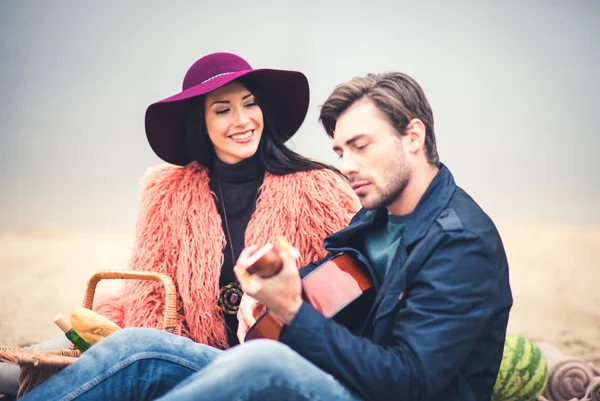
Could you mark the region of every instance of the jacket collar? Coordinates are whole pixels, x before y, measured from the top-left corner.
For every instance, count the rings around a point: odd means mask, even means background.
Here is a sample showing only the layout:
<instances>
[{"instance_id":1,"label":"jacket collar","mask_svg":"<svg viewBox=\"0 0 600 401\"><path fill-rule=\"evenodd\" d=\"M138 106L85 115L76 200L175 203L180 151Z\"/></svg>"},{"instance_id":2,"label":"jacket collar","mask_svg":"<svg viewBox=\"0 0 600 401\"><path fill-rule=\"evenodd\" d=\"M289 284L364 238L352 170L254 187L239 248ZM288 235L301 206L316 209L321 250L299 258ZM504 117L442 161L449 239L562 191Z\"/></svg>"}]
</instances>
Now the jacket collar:
<instances>
[{"instance_id":1,"label":"jacket collar","mask_svg":"<svg viewBox=\"0 0 600 401\"><path fill-rule=\"evenodd\" d=\"M403 234L404 246L409 247L424 237L430 227L447 206L456 189L456 185L452 175L448 168L440 162L440 169L419 201L412 214L412 218L408 221ZM329 236L324 241L326 250L332 250L353 244L358 238L362 238L371 227L387 214L387 210L383 207L371 210L361 209L353 218L348 227Z\"/></svg>"}]
</instances>

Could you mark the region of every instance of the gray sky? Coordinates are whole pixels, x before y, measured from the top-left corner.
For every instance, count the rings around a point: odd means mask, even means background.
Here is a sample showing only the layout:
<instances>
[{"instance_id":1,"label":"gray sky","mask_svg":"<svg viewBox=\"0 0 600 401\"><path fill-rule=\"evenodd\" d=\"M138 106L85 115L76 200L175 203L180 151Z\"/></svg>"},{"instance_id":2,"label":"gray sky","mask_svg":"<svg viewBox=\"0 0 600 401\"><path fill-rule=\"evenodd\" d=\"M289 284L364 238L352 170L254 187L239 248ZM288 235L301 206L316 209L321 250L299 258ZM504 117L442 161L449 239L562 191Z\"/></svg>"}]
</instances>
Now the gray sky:
<instances>
[{"instance_id":1,"label":"gray sky","mask_svg":"<svg viewBox=\"0 0 600 401\"><path fill-rule=\"evenodd\" d=\"M0 4L0 228L68 227L95 230L132 230L135 221L139 180L147 167L160 163L146 142L143 124L144 110L150 103L178 92L188 66L205 54L218 51L235 52L255 66L303 70L311 85L311 107L303 128L288 144L299 153L336 164L330 141L317 123L318 109L336 84L365 73L395 70L409 73L422 85L433 107L440 155L462 185L495 220L552 220L571 223L600 224L599 131L597 120L600 109L600 0L492 1L254 1L101 2L9 0Z\"/></svg>"}]
</instances>

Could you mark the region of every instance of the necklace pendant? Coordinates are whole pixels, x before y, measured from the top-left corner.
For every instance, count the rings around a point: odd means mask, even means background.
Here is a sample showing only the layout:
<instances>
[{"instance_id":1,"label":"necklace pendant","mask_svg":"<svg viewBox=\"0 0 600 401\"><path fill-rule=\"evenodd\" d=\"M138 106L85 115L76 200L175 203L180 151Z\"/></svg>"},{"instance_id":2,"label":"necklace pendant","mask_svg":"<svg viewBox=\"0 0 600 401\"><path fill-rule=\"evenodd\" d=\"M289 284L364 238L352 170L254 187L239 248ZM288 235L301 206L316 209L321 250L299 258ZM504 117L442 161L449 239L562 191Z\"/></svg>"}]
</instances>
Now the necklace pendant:
<instances>
[{"instance_id":1,"label":"necklace pendant","mask_svg":"<svg viewBox=\"0 0 600 401\"><path fill-rule=\"evenodd\" d=\"M235 283L230 283L222 287L220 293L218 301L219 306L225 314L233 315L237 314L243 293L240 286L237 282L233 282Z\"/></svg>"}]
</instances>

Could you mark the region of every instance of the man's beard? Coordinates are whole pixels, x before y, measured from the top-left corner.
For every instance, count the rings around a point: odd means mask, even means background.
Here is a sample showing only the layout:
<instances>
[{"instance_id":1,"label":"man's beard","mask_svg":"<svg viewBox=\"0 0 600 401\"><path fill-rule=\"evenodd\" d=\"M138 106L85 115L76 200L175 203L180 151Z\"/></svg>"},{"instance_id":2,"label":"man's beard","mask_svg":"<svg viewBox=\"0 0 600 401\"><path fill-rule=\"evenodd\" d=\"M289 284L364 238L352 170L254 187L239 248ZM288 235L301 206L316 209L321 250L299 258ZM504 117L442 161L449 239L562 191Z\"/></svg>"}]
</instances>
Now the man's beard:
<instances>
[{"instance_id":1,"label":"man's beard","mask_svg":"<svg viewBox=\"0 0 600 401\"><path fill-rule=\"evenodd\" d=\"M395 173L391 179L387 180L384 187L380 189L376 188L375 198L370 202L365 199L366 203L360 202L365 209L375 209L381 207L386 207L392 204L401 196L409 181L413 167L407 162L407 159L403 149L400 149L401 157L393 161L389 167L385 170Z\"/></svg>"},{"instance_id":2,"label":"man's beard","mask_svg":"<svg viewBox=\"0 0 600 401\"><path fill-rule=\"evenodd\" d=\"M381 207L387 207L399 198L408 184L408 175L406 171L398 172L397 176L382 190L378 190L375 195L375 199L371 201L366 200L365 198L364 203L361 199L362 206L366 209L375 209Z\"/></svg>"},{"instance_id":3,"label":"man's beard","mask_svg":"<svg viewBox=\"0 0 600 401\"><path fill-rule=\"evenodd\" d=\"M392 183L393 186L386 188L386 191L381 194L379 203L378 203L377 207L386 207L390 205L396 201L402 194L408 183L408 175L405 171L398 174L398 175Z\"/></svg>"}]
</instances>

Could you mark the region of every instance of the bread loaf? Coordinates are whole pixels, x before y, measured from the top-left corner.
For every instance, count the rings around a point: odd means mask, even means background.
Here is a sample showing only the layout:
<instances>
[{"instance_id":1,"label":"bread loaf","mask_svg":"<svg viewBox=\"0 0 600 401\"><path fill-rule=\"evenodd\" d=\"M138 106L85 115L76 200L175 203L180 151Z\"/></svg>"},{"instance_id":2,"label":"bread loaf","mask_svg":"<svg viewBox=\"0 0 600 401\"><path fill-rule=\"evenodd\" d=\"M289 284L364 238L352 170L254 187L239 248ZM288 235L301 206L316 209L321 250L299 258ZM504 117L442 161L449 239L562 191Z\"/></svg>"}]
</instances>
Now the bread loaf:
<instances>
[{"instance_id":1,"label":"bread loaf","mask_svg":"<svg viewBox=\"0 0 600 401\"><path fill-rule=\"evenodd\" d=\"M73 329L91 345L95 344L103 338L122 328L107 318L87 308L78 308L71 313L70 320Z\"/></svg>"}]
</instances>

